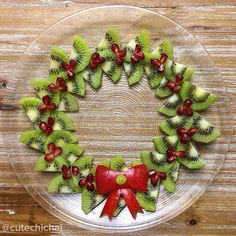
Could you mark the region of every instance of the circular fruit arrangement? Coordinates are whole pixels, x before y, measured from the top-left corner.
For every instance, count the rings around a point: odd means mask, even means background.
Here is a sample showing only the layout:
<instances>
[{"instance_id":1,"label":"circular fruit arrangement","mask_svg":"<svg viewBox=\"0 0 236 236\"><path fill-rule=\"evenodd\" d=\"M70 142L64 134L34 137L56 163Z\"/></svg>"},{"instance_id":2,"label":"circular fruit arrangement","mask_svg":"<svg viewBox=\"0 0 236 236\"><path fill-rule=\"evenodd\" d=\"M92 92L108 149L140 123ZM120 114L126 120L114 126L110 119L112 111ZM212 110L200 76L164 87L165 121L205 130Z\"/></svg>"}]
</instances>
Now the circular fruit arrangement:
<instances>
[{"instance_id":1,"label":"circular fruit arrangement","mask_svg":"<svg viewBox=\"0 0 236 236\"><path fill-rule=\"evenodd\" d=\"M160 186L161 184L169 192L173 192L177 181L180 167L191 169L198 169L204 166L204 162L193 143L208 143L217 139L221 134L209 122L199 115L198 111L207 109L216 99L215 95L188 82L194 74L193 68L173 61L173 48L171 42L167 39L160 42L155 50L151 52L149 33L144 29L122 49L119 33L116 29L109 28L104 37L92 53L86 42L79 36L75 36L70 56L61 48L55 47L51 48L51 58L48 78L31 80L31 84L38 96L21 98L20 103L34 126L34 130L24 132L20 138L21 142L43 153L35 163L35 171L60 173L49 182L48 189L49 193L82 193L82 209L86 215L102 202L106 201L100 216L106 215L111 219L116 216L127 206L133 218L136 218L136 214L144 210L150 212L156 211L157 200ZM159 107L159 112L168 117L164 122L160 123L160 129L167 135L162 137L154 137L153 141L157 152L141 151L140 160L133 160L130 167L127 166L122 156L117 156L109 160L105 160L95 165L91 156L83 156L84 149L78 145L78 138L72 133L74 129L73 120L65 113L78 111L79 105L76 96L84 97L86 92L85 82L89 83L97 91L102 85L103 73L116 84L120 79L124 68L129 87L139 83L145 72L151 88L156 90L156 96L162 98L169 98Z\"/></svg>"}]
</instances>

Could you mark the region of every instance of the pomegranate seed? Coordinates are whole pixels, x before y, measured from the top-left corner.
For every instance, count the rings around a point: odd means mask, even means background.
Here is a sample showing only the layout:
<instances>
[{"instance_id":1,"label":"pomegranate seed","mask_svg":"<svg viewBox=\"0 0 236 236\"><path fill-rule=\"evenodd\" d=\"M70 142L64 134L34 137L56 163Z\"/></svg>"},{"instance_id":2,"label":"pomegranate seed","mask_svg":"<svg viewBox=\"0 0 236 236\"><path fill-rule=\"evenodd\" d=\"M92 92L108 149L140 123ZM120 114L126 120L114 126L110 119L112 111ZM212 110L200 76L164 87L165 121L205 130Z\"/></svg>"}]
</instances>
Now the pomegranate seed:
<instances>
[{"instance_id":1,"label":"pomegranate seed","mask_svg":"<svg viewBox=\"0 0 236 236\"><path fill-rule=\"evenodd\" d=\"M187 134L184 134L180 136L180 142L185 143L187 143L189 140L189 138Z\"/></svg>"},{"instance_id":2,"label":"pomegranate seed","mask_svg":"<svg viewBox=\"0 0 236 236\"><path fill-rule=\"evenodd\" d=\"M192 116L193 114L193 113L191 109L190 107L190 109L186 109L186 115L188 116Z\"/></svg>"},{"instance_id":3,"label":"pomegranate seed","mask_svg":"<svg viewBox=\"0 0 236 236\"><path fill-rule=\"evenodd\" d=\"M67 91L68 87L65 83L64 85L60 85L59 88L59 90L64 92Z\"/></svg>"},{"instance_id":4,"label":"pomegranate seed","mask_svg":"<svg viewBox=\"0 0 236 236\"><path fill-rule=\"evenodd\" d=\"M43 132L47 135L49 135L54 132L53 131L52 127L47 127L47 129Z\"/></svg>"},{"instance_id":5,"label":"pomegranate seed","mask_svg":"<svg viewBox=\"0 0 236 236\"><path fill-rule=\"evenodd\" d=\"M51 98L49 95L46 95L42 97L42 100L45 105L46 105L50 104Z\"/></svg>"},{"instance_id":6,"label":"pomegranate seed","mask_svg":"<svg viewBox=\"0 0 236 236\"><path fill-rule=\"evenodd\" d=\"M176 75L176 85L180 85L183 79L183 76L181 75Z\"/></svg>"},{"instance_id":7,"label":"pomegranate seed","mask_svg":"<svg viewBox=\"0 0 236 236\"><path fill-rule=\"evenodd\" d=\"M136 44L135 49L135 53L141 52L142 48L140 44Z\"/></svg>"},{"instance_id":8,"label":"pomegranate seed","mask_svg":"<svg viewBox=\"0 0 236 236\"><path fill-rule=\"evenodd\" d=\"M163 53L162 55L161 53L160 62L162 64L167 60L168 56L167 55Z\"/></svg>"},{"instance_id":9,"label":"pomegranate seed","mask_svg":"<svg viewBox=\"0 0 236 236\"><path fill-rule=\"evenodd\" d=\"M119 50L117 54L117 55L119 58L123 58L126 54L125 50Z\"/></svg>"},{"instance_id":10,"label":"pomegranate seed","mask_svg":"<svg viewBox=\"0 0 236 236\"><path fill-rule=\"evenodd\" d=\"M188 135L191 136L195 134L197 130L195 129L197 128L190 128L187 132Z\"/></svg>"},{"instance_id":11,"label":"pomegranate seed","mask_svg":"<svg viewBox=\"0 0 236 236\"><path fill-rule=\"evenodd\" d=\"M177 109L177 113L180 115L184 115L185 113L185 112L184 108L180 107Z\"/></svg>"},{"instance_id":12,"label":"pomegranate seed","mask_svg":"<svg viewBox=\"0 0 236 236\"><path fill-rule=\"evenodd\" d=\"M62 62L61 66L64 70L68 70L69 69L69 65L67 63L63 62Z\"/></svg>"},{"instance_id":13,"label":"pomegranate seed","mask_svg":"<svg viewBox=\"0 0 236 236\"><path fill-rule=\"evenodd\" d=\"M156 171L155 170L151 170L150 172L149 170L149 177L153 177L156 173Z\"/></svg>"},{"instance_id":14,"label":"pomegranate seed","mask_svg":"<svg viewBox=\"0 0 236 236\"><path fill-rule=\"evenodd\" d=\"M163 64L161 64L158 69L158 72L162 73L163 71L164 73L164 69L165 69Z\"/></svg>"},{"instance_id":15,"label":"pomegranate seed","mask_svg":"<svg viewBox=\"0 0 236 236\"><path fill-rule=\"evenodd\" d=\"M87 182L93 182L94 178L93 174L89 174L86 179Z\"/></svg>"},{"instance_id":16,"label":"pomegranate seed","mask_svg":"<svg viewBox=\"0 0 236 236\"><path fill-rule=\"evenodd\" d=\"M175 86L172 90L173 93L178 93L180 89L180 86L179 85L175 85Z\"/></svg>"},{"instance_id":17,"label":"pomegranate seed","mask_svg":"<svg viewBox=\"0 0 236 236\"><path fill-rule=\"evenodd\" d=\"M76 176L79 174L79 168L76 166L72 166L72 173L75 177Z\"/></svg>"},{"instance_id":18,"label":"pomegranate seed","mask_svg":"<svg viewBox=\"0 0 236 236\"><path fill-rule=\"evenodd\" d=\"M101 64L105 62L105 59L103 57L99 57L99 58L95 60L96 65L97 64Z\"/></svg>"},{"instance_id":19,"label":"pomegranate seed","mask_svg":"<svg viewBox=\"0 0 236 236\"><path fill-rule=\"evenodd\" d=\"M157 173L154 175L153 176L151 179L151 181L152 185L156 186L158 182L159 178L158 174Z\"/></svg>"},{"instance_id":20,"label":"pomegranate seed","mask_svg":"<svg viewBox=\"0 0 236 236\"><path fill-rule=\"evenodd\" d=\"M93 183L92 182L88 182L87 185L87 187L86 187L88 191L94 191L95 188Z\"/></svg>"},{"instance_id":21,"label":"pomegranate seed","mask_svg":"<svg viewBox=\"0 0 236 236\"><path fill-rule=\"evenodd\" d=\"M158 177L162 180L165 180L166 178L167 177L165 172L159 172L157 173Z\"/></svg>"},{"instance_id":22,"label":"pomegranate seed","mask_svg":"<svg viewBox=\"0 0 236 236\"><path fill-rule=\"evenodd\" d=\"M123 62L121 58L117 57L116 56L115 60L118 65L121 66L123 65Z\"/></svg>"},{"instance_id":23,"label":"pomegranate seed","mask_svg":"<svg viewBox=\"0 0 236 236\"><path fill-rule=\"evenodd\" d=\"M184 102L184 106L191 106L192 102L190 99L186 99Z\"/></svg>"},{"instance_id":24,"label":"pomegranate seed","mask_svg":"<svg viewBox=\"0 0 236 236\"><path fill-rule=\"evenodd\" d=\"M56 87L58 86L52 83L51 82L48 86L48 89L53 90L57 90L58 87Z\"/></svg>"},{"instance_id":25,"label":"pomegranate seed","mask_svg":"<svg viewBox=\"0 0 236 236\"><path fill-rule=\"evenodd\" d=\"M43 104L42 106L41 104L40 111L41 112L45 112L47 109L47 105Z\"/></svg>"},{"instance_id":26,"label":"pomegranate seed","mask_svg":"<svg viewBox=\"0 0 236 236\"><path fill-rule=\"evenodd\" d=\"M73 80L75 76L74 72L70 70L67 70L67 73L68 79Z\"/></svg>"},{"instance_id":27,"label":"pomegranate seed","mask_svg":"<svg viewBox=\"0 0 236 236\"><path fill-rule=\"evenodd\" d=\"M97 67L96 61L95 63L92 59L92 61L90 61L89 65L90 69L96 69Z\"/></svg>"},{"instance_id":28,"label":"pomegranate seed","mask_svg":"<svg viewBox=\"0 0 236 236\"><path fill-rule=\"evenodd\" d=\"M51 110L55 110L57 107L55 103L51 103L47 105L47 109Z\"/></svg>"},{"instance_id":29,"label":"pomegranate seed","mask_svg":"<svg viewBox=\"0 0 236 236\"><path fill-rule=\"evenodd\" d=\"M51 117L49 117L47 122L48 124L48 126L53 126L55 122L55 120Z\"/></svg>"},{"instance_id":30,"label":"pomegranate seed","mask_svg":"<svg viewBox=\"0 0 236 236\"><path fill-rule=\"evenodd\" d=\"M166 154L168 157L173 155L175 153L173 148L169 148L166 150Z\"/></svg>"},{"instance_id":31,"label":"pomegranate seed","mask_svg":"<svg viewBox=\"0 0 236 236\"><path fill-rule=\"evenodd\" d=\"M87 183L85 179L83 178L81 179L80 179L78 184L80 188L81 187L82 188L86 186Z\"/></svg>"},{"instance_id":32,"label":"pomegranate seed","mask_svg":"<svg viewBox=\"0 0 236 236\"><path fill-rule=\"evenodd\" d=\"M68 172L69 170L69 168L65 165L64 164L61 168L62 173L64 173L64 174Z\"/></svg>"},{"instance_id":33,"label":"pomegranate seed","mask_svg":"<svg viewBox=\"0 0 236 236\"><path fill-rule=\"evenodd\" d=\"M159 60L157 59L151 59L151 64L154 66L160 67L161 64Z\"/></svg>"},{"instance_id":34,"label":"pomegranate seed","mask_svg":"<svg viewBox=\"0 0 236 236\"><path fill-rule=\"evenodd\" d=\"M63 179L66 180L72 177L70 176L72 175L63 174Z\"/></svg>"},{"instance_id":35,"label":"pomegranate seed","mask_svg":"<svg viewBox=\"0 0 236 236\"><path fill-rule=\"evenodd\" d=\"M54 154L46 154L44 158L45 161L53 161L54 159Z\"/></svg>"},{"instance_id":36,"label":"pomegranate seed","mask_svg":"<svg viewBox=\"0 0 236 236\"><path fill-rule=\"evenodd\" d=\"M137 58L133 55L132 57L131 55L131 61L132 63L136 63L139 62L139 59Z\"/></svg>"},{"instance_id":37,"label":"pomegranate seed","mask_svg":"<svg viewBox=\"0 0 236 236\"><path fill-rule=\"evenodd\" d=\"M63 78L59 77L58 76L56 82L58 86L64 85L65 82Z\"/></svg>"},{"instance_id":38,"label":"pomegranate seed","mask_svg":"<svg viewBox=\"0 0 236 236\"><path fill-rule=\"evenodd\" d=\"M111 46L111 50L115 53L117 53L119 50L119 45L117 44L112 44Z\"/></svg>"},{"instance_id":39,"label":"pomegranate seed","mask_svg":"<svg viewBox=\"0 0 236 236\"><path fill-rule=\"evenodd\" d=\"M96 60L97 59L98 59L100 55L98 54L100 53L95 52L93 53L92 54L91 58Z\"/></svg>"},{"instance_id":40,"label":"pomegranate seed","mask_svg":"<svg viewBox=\"0 0 236 236\"><path fill-rule=\"evenodd\" d=\"M57 148L55 144L53 143L49 143L47 146L48 149L50 153L53 153L56 149Z\"/></svg>"},{"instance_id":41,"label":"pomegranate seed","mask_svg":"<svg viewBox=\"0 0 236 236\"><path fill-rule=\"evenodd\" d=\"M169 157L168 156L167 162L170 163L174 162L176 160L176 156L174 155Z\"/></svg>"},{"instance_id":42,"label":"pomegranate seed","mask_svg":"<svg viewBox=\"0 0 236 236\"><path fill-rule=\"evenodd\" d=\"M182 158L186 157L186 152L184 151L179 151L175 154L179 157Z\"/></svg>"},{"instance_id":43,"label":"pomegranate seed","mask_svg":"<svg viewBox=\"0 0 236 236\"><path fill-rule=\"evenodd\" d=\"M40 121L39 126L40 129L44 131L46 131L48 126L46 122L42 121Z\"/></svg>"},{"instance_id":44,"label":"pomegranate seed","mask_svg":"<svg viewBox=\"0 0 236 236\"><path fill-rule=\"evenodd\" d=\"M57 156L61 154L63 150L61 149L63 148L57 147L54 152L54 155Z\"/></svg>"},{"instance_id":45,"label":"pomegranate seed","mask_svg":"<svg viewBox=\"0 0 236 236\"><path fill-rule=\"evenodd\" d=\"M141 51L139 52L138 52L134 54L136 58L141 59L139 60L143 60L145 57L144 53Z\"/></svg>"},{"instance_id":46,"label":"pomegranate seed","mask_svg":"<svg viewBox=\"0 0 236 236\"><path fill-rule=\"evenodd\" d=\"M77 62L73 59L71 59L69 65L70 69L73 70L74 70L77 64Z\"/></svg>"},{"instance_id":47,"label":"pomegranate seed","mask_svg":"<svg viewBox=\"0 0 236 236\"><path fill-rule=\"evenodd\" d=\"M169 80L166 85L168 88L172 90L175 86L175 83L173 81Z\"/></svg>"},{"instance_id":48,"label":"pomegranate seed","mask_svg":"<svg viewBox=\"0 0 236 236\"><path fill-rule=\"evenodd\" d=\"M177 133L179 135L187 134L185 133L187 132L186 129L182 128L178 128Z\"/></svg>"}]
</instances>

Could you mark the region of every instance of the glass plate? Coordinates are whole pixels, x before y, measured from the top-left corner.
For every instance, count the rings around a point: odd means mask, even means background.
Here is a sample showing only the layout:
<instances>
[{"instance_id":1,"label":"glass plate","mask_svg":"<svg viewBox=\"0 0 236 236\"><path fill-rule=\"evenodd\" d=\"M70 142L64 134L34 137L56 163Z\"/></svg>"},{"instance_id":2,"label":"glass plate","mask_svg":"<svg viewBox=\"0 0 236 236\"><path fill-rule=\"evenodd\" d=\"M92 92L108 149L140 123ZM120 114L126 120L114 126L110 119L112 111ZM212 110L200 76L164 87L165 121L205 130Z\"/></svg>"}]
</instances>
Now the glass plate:
<instances>
[{"instance_id":1,"label":"glass plate","mask_svg":"<svg viewBox=\"0 0 236 236\"><path fill-rule=\"evenodd\" d=\"M181 168L179 179L175 192L171 194L161 189L158 200L157 211L153 213L138 214L135 221L126 208L119 216L110 221L106 217L99 218L104 203L86 216L81 209L81 194L48 194L47 189L48 180L56 174L37 173L33 171L35 161L41 154L30 149L18 142L19 135L24 131L32 129L31 124L23 111L19 109L13 113L9 113L9 125L14 132L8 132L4 138L11 162L19 178L29 193L42 207L55 216L71 224L92 230L112 232L137 231L159 224L171 219L181 213L197 200L206 189L218 171L226 154L229 140L224 135L227 121L226 106L228 99L225 86L216 67L202 45L189 33L179 25L166 17L150 11L128 6L105 6L91 9L71 15L52 26L31 43L18 62L8 86L8 92L4 102L18 106L19 99L25 96L35 96L32 88L28 85L28 81L35 77L47 77L51 45L57 45L69 51L72 43L72 39L75 34L80 34L88 43L94 49L110 25L120 30L123 45L136 36L137 32L143 29L149 30L151 35L152 49L154 49L160 39L169 38L174 46L174 56L177 61L191 66L197 70L191 82L217 94L218 100L211 108L201 114L211 122L222 132L223 136L211 145L197 145L202 156L206 162L206 166L202 170L191 171ZM104 76L102 89L95 91L87 86L88 91L85 99L80 99L80 112L70 114L74 120L76 128L76 135L79 136L80 143L86 150L85 154L93 156L97 162L104 158L110 158L119 154L123 155L128 163L133 158L138 158L141 150L154 150L152 138L161 134L158 124L166 118L156 111L163 101L155 97L155 91L150 89L145 75L139 85L129 88L124 75L118 84L114 85L109 79Z\"/></svg>"}]
</instances>

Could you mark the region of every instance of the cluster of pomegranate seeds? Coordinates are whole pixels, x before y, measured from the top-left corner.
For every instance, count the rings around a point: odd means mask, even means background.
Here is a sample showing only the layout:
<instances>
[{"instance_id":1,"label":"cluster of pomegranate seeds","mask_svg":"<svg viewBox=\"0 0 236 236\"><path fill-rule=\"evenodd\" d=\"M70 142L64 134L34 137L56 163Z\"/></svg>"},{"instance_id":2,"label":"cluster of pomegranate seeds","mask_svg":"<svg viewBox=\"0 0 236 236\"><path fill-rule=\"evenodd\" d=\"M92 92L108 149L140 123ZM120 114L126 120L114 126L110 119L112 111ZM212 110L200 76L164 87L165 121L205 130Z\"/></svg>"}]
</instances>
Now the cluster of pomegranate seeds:
<instances>
[{"instance_id":1,"label":"cluster of pomegranate seeds","mask_svg":"<svg viewBox=\"0 0 236 236\"><path fill-rule=\"evenodd\" d=\"M161 53L160 59L151 59L151 63L154 68L156 68L159 73L163 73L165 68L164 65L164 64L166 61L168 57L164 52L162 55Z\"/></svg>"},{"instance_id":2,"label":"cluster of pomegranate seeds","mask_svg":"<svg viewBox=\"0 0 236 236\"><path fill-rule=\"evenodd\" d=\"M63 92L67 91L68 88L63 78L59 77L57 77L56 84L52 83L51 82L48 86L48 90L49 89L53 91L60 90L58 91L63 91Z\"/></svg>"},{"instance_id":3,"label":"cluster of pomegranate seeds","mask_svg":"<svg viewBox=\"0 0 236 236\"><path fill-rule=\"evenodd\" d=\"M53 126L55 122L55 120L51 117L49 117L47 121L48 122L40 121L39 123L39 127L46 135L50 135L53 131Z\"/></svg>"},{"instance_id":4,"label":"cluster of pomegranate seeds","mask_svg":"<svg viewBox=\"0 0 236 236\"><path fill-rule=\"evenodd\" d=\"M144 60L145 56L143 50L142 52L142 48L140 44L136 44L135 48L134 53L131 57L131 61L132 63L136 63L140 61L140 60Z\"/></svg>"},{"instance_id":5,"label":"cluster of pomegranate seeds","mask_svg":"<svg viewBox=\"0 0 236 236\"><path fill-rule=\"evenodd\" d=\"M62 148L58 147L53 143L49 143L47 146L49 152L45 155L44 159L47 161L53 161L55 157L61 154L62 152Z\"/></svg>"},{"instance_id":6,"label":"cluster of pomegranate seeds","mask_svg":"<svg viewBox=\"0 0 236 236\"><path fill-rule=\"evenodd\" d=\"M55 103L51 102L51 97L49 95L45 95L42 99L43 104L41 105L39 109L41 113L42 112L45 112L47 110L55 110L57 107Z\"/></svg>"},{"instance_id":7,"label":"cluster of pomegranate seeds","mask_svg":"<svg viewBox=\"0 0 236 236\"><path fill-rule=\"evenodd\" d=\"M79 168L76 166L72 166L71 169L67 166L65 165L63 165L61 169L61 170L63 174L63 179L66 180L71 178L73 176L71 175L76 176L79 174Z\"/></svg>"},{"instance_id":8,"label":"cluster of pomegranate seeds","mask_svg":"<svg viewBox=\"0 0 236 236\"><path fill-rule=\"evenodd\" d=\"M183 107L179 107L177 110L177 112L179 115L192 116L193 114L192 108L191 107L192 101L188 99L184 101L184 103Z\"/></svg>"},{"instance_id":9,"label":"cluster of pomegranate seeds","mask_svg":"<svg viewBox=\"0 0 236 236\"><path fill-rule=\"evenodd\" d=\"M62 69L66 71L68 79L73 80L75 77L74 69L76 68L77 64L77 62L75 60L71 59L69 63L67 63L63 62L61 65L62 68L64 68Z\"/></svg>"},{"instance_id":10,"label":"cluster of pomegranate seeds","mask_svg":"<svg viewBox=\"0 0 236 236\"><path fill-rule=\"evenodd\" d=\"M169 80L166 85L166 87L170 89L173 93L178 93L180 89L182 80L183 80L183 76L181 75L176 75L176 82Z\"/></svg>"},{"instance_id":11,"label":"cluster of pomegranate seeds","mask_svg":"<svg viewBox=\"0 0 236 236\"><path fill-rule=\"evenodd\" d=\"M168 148L166 152L167 158L167 162L170 163L174 162L177 158L185 158L186 156L186 155L185 151L176 151L172 148Z\"/></svg>"},{"instance_id":12,"label":"cluster of pomegranate seeds","mask_svg":"<svg viewBox=\"0 0 236 236\"><path fill-rule=\"evenodd\" d=\"M177 130L177 134L178 134L180 138L180 142L185 143L187 143L189 141L189 137L193 136L197 131L195 127L194 129L193 127L189 129L188 130L184 128L180 128Z\"/></svg>"},{"instance_id":13,"label":"cluster of pomegranate seeds","mask_svg":"<svg viewBox=\"0 0 236 236\"><path fill-rule=\"evenodd\" d=\"M150 172L149 170L149 178L151 178L151 181L152 185L156 186L160 178L160 180L165 180L166 178L166 173L164 172L156 172L155 170L151 170Z\"/></svg>"},{"instance_id":14,"label":"cluster of pomegranate seeds","mask_svg":"<svg viewBox=\"0 0 236 236\"><path fill-rule=\"evenodd\" d=\"M102 56L101 58L98 52L94 52L91 57L89 64L90 69L96 69L98 65L99 65L105 62L105 60Z\"/></svg>"},{"instance_id":15,"label":"cluster of pomegranate seeds","mask_svg":"<svg viewBox=\"0 0 236 236\"><path fill-rule=\"evenodd\" d=\"M123 65L123 61L122 59L126 54L125 50L121 49L120 49L118 44L112 44L111 47L111 49L116 56L115 58L116 62L119 66L122 66Z\"/></svg>"},{"instance_id":16,"label":"cluster of pomegranate seeds","mask_svg":"<svg viewBox=\"0 0 236 236\"><path fill-rule=\"evenodd\" d=\"M80 179L78 185L80 185L78 186L82 188L86 186L87 190L90 191L94 191L95 187L93 183L94 178L93 174L90 173L86 178L87 179L83 178Z\"/></svg>"}]
</instances>

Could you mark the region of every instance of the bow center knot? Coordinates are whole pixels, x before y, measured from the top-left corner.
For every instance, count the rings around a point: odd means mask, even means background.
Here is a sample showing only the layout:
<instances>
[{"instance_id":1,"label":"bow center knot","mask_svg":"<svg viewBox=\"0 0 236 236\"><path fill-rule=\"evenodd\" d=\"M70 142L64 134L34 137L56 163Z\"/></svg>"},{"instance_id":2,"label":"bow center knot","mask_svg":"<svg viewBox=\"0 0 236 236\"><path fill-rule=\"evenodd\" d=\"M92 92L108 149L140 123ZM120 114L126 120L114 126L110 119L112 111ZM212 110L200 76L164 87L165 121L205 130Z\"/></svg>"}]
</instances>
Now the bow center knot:
<instances>
[{"instance_id":1,"label":"bow center knot","mask_svg":"<svg viewBox=\"0 0 236 236\"><path fill-rule=\"evenodd\" d=\"M121 174L119 174L116 178L116 182L118 185L122 185L126 183L127 179L125 175Z\"/></svg>"}]
</instances>

